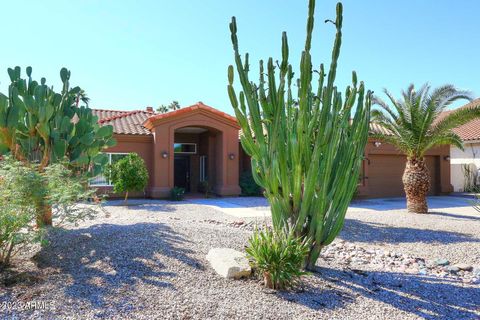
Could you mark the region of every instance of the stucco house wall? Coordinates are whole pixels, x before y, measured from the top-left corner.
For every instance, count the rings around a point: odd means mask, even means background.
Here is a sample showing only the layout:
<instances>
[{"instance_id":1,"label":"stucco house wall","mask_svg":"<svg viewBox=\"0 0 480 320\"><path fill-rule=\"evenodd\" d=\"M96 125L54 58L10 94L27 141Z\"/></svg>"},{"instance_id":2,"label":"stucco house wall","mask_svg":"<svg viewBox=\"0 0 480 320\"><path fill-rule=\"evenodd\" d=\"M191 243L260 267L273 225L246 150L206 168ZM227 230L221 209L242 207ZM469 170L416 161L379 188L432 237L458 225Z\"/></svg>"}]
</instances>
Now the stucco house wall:
<instances>
[{"instance_id":1,"label":"stucco house wall","mask_svg":"<svg viewBox=\"0 0 480 320\"><path fill-rule=\"evenodd\" d=\"M463 151L456 147L452 146L450 147L451 167L451 182L453 186L455 192L463 192L465 183L465 176L463 168L462 170L463 165L471 165L472 169L476 170L480 169L480 141L470 143L465 143Z\"/></svg>"}]
</instances>

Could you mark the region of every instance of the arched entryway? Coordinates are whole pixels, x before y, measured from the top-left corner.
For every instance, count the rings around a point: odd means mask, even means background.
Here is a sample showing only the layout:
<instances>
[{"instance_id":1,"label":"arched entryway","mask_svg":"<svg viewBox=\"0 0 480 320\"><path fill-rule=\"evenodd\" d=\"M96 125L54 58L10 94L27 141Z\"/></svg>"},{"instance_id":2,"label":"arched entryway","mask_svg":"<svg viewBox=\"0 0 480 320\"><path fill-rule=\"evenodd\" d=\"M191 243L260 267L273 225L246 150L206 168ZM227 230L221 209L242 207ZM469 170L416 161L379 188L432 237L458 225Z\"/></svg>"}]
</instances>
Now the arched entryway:
<instances>
[{"instance_id":1,"label":"arched entryway","mask_svg":"<svg viewBox=\"0 0 480 320\"><path fill-rule=\"evenodd\" d=\"M185 187L189 192L197 192L203 179L207 179L214 193L223 196L240 195L239 178L239 145L238 141L239 127L235 118L218 110L207 106L202 103L197 103L196 105L171 112L154 116L148 119L143 125L154 133L154 185L152 189L152 196L161 198L168 197L171 189L175 186Z\"/></svg>"},{"instance_id":2,"label":"arched entryway","mask_svg":"<svg viewBox=\"0 0 480 320\"><path fill-rule=\"evenodd\" d=\"M218 156L222 154L222 132L214 128L202 126L188 126L175 129L174 134L174 186L183 188L188 192L193 193L206 192L207 187L211 192L218 193L217 186L221 184L221 178L222 156Z\"/></svg>"}]
</instances>

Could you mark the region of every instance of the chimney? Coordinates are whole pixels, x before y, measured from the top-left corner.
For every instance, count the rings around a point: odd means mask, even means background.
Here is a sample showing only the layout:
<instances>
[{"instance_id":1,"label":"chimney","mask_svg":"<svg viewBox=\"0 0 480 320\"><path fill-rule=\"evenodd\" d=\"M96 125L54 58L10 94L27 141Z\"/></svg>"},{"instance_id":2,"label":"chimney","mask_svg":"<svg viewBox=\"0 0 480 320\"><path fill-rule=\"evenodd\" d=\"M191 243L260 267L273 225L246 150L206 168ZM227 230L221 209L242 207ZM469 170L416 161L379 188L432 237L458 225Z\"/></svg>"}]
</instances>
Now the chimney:
<instances>
[{"instance_id":1,"label":"chimney","mask_svg":"<svg viewBox=\"0 0 480 320\"><path fill-rule=\"evenodd\" d=\"M151 113L155 112L154 111L153 107L149 106L147 106L146 109L147 112Z\"/></svg>"}]
</instances>

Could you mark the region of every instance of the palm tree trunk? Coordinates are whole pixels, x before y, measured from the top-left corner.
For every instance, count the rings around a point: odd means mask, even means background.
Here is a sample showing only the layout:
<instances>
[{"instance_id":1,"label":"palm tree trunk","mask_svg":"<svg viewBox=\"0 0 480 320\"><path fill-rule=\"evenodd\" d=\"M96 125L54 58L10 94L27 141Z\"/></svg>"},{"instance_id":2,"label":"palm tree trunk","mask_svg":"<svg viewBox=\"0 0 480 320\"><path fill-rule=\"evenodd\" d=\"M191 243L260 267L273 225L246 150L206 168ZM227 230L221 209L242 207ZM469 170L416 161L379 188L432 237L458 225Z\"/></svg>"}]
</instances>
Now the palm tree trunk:
<instances>
[{"instance_id":1,"label":"palm tree trunk","mask_svg":"<svg viewBox=\"0 0 480 320\"><path fill-rule=\"evenodd\" d=\"M417 213L428 213L427 196L428 192L430 189L430 178L429 171L423 158L408 158L407 161L403 177L403 182L407 200L407 208L408 212Z\"/></svg>"}]
</instances>

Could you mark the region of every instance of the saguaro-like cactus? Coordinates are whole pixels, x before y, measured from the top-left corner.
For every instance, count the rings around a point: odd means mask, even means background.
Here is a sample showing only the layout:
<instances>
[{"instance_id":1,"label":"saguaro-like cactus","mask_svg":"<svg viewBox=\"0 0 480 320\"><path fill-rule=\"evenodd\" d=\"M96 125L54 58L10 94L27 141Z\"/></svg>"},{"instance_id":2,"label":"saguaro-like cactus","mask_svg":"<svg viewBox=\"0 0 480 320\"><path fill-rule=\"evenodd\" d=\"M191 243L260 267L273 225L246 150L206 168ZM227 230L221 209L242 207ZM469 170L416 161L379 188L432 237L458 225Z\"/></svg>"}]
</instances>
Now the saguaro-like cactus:
<instances>
[{"instance_id":1,"label":"saguaro-like cactus","mask_svg":"<svg viewBox=\"0 0 480 320\"><path fill-rule=\"evenodd\" d=\"M294 73L288 60L289 52L286 32L282 36L282 62L275 64L272 58L268 60L266 73L263 61L260 61L260 79L258 85L250 81L248 55L243 62L239 52L235 16L230 25L236 68L243 89L237 98L233 85L234 79L234 67L229 65L228 74L229 83L228 90L230 100L242 129L241 141L245 151L251 156L252 170L256 182L265 189L265 196L270 201L274 228L285 231L294 231L297 236L311 238L312 246L305 265L309 270L313 268L322 248L332 242L342 228L346 211L358 184L360 166L368 136L371 100L371 91L366 92L362 81L357 87L357 75L352 73L352 85L346 88L344 97L334 84L342 37L342 3L337 4L335 21L326 20L337 28L330 67L327 74L322 63L318 71L313 70L310 52L314 22L315 0L309 0L306 40L300 63L300 77L296 80L297 94L294 98ZM318 86L315 92L312 83L314 73L318 73Z\"/></svg>"}]
</instances>

